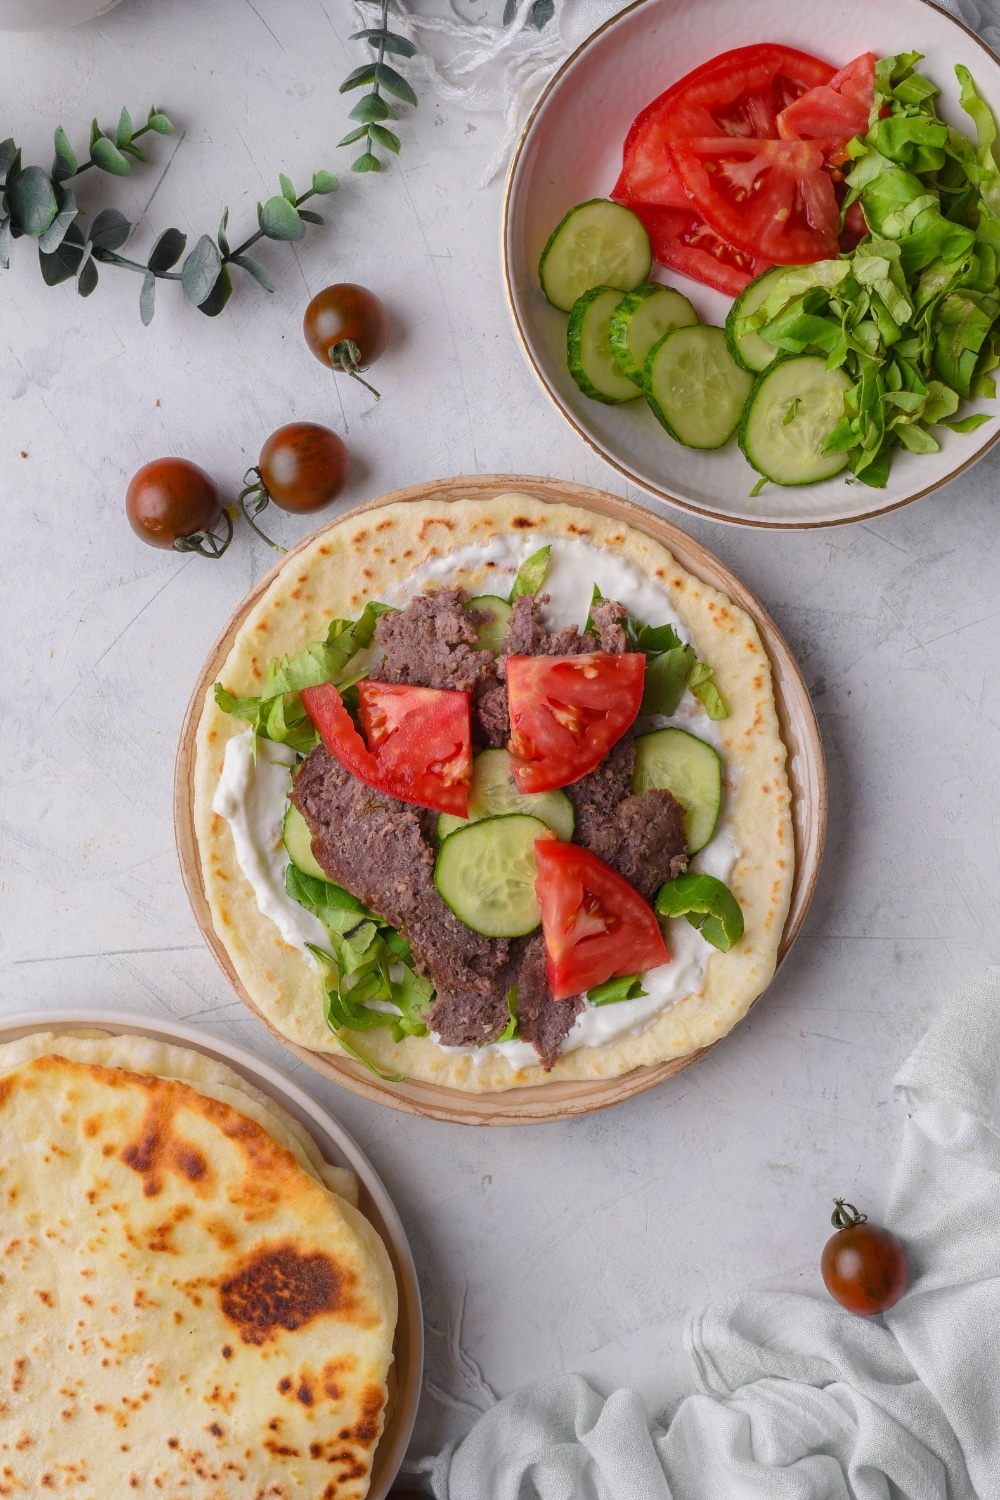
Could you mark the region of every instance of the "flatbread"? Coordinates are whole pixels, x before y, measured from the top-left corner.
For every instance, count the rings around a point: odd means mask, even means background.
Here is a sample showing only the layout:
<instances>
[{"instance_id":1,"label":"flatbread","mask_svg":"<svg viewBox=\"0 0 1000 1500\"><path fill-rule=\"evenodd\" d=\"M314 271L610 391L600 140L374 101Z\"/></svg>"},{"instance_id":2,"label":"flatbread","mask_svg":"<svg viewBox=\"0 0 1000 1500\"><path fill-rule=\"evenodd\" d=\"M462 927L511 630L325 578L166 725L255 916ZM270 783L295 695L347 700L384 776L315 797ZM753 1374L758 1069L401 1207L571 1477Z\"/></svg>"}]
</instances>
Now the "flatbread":
<instances>
[{"instance_id":1,"label":"flatbread","mask_svg":"<svg viewBox=\"0 0 1000 1500\"><path fill-rule=\"evenodd\" d=\"M702 991L671 1006L644 1030L599 1047L584 1047L562 1054L548 1074L539 1065L518 1069L495 1051L484 1058L445 1050L427 1037L393 1042L388 1028L366 1031L358 1044L381 1068L475 1093L562 1080L610 1078L644 1065L687 1056L721 1038L739 1021L772 977L793 883L794 851L790 796L768 658L753 620L733 602L683 569L665 546L639 531L591 511L512 492L492 499L394 503L327 528L284 566L246 618L219 675L226 688L239 695L260 694L270 657L295 653L324 636L331 618L356 616L368 600L387 599L419 565L459 548L516 532L585 541L630 561L664 589L688 627L699 658L709 663L730 713L720 724L726 780L726 812L739 855L730 884L745 913L745 937L729 952L711 954ZM302 1047L324 1054L342 1053L336 1038L324 1024L319 976L307 957L284 942L275 926L260 914L253 890L239 868L228 823L211 809L228 739L246 729L243 723L219 710L209 690L197 729L194 783L194 820L206 895L215 928L256 1010L277 1032ZM492 591L488 563L456 579L474 594Z\"/></svg>"},{"instance_id":2,"label":"flatbread","mask_svg":"<svg viewBox=\"0 0 1000 1500\"><path fill-rule=\"evenodd\" d=\"M398 1298L389 1257L375 1230L350 1202L324 1185L315 1146L305 1147L297 1122L229 1070L196 1053L143 1039L92 1034L34 1036L0 1047L0 1275L0 1493L38 1495L70 1489L81 1500L142 1495L211 1500L364 1500L387 1401ZM120 1059L169 1068L172 1077L121 1067ZM352 1192L346 1173L336 1183Z\"/></svg>"}]
</instances>

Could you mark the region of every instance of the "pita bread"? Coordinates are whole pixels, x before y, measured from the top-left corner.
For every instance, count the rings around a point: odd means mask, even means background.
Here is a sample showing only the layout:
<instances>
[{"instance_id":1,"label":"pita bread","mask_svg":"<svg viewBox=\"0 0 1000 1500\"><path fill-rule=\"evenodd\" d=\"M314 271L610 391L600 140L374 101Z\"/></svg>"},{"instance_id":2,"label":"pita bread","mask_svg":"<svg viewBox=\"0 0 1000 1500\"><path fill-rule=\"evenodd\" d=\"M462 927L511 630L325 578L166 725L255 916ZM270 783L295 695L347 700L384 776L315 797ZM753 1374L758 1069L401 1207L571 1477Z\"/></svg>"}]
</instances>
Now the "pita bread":
<instances>
[{"instance_id":1,"label":"pita bread","mask_svg":"<svg viewBox=\"0 0 1000 1500\"><path fill-rule=\"evenodd\" d=\"M476 1092L535 1085L553 1080L612 1078L636 1067L686 1056L720 1039L739 1021L772 977L792 887L794 850L789 789L768 658L753 620L724 595L683 569L662 543L618 521L578 507L548 503L527 494L508 493L489 500L462 499L389 504L327 528L284 566L246 617L219 676L228 690L239 695L259 694L270 657L296 653L325 635L330 618L356 616L367 601L391 598L420 565L463 547L516 533L584 541L632 563L663 589L686 624L700 659L709 663L730 713L720 724L726 793L724 815L740 853L729 883L744 910L745 935L729 953L712 952L702 989L667 1008L647 1028L599 1047L586 1046L562 1054L549 1074L539 1066L516 1068L494 1049L486 1058L445 1050L428 1037L394 1043L387 1028L367 1031L357 1039L365 1054L386 1071ZM252 888L239 868L228 823L211 809L228 739L246 729L242 722L220 711L209 691L197 728L193 810L205 890L217 931L255 1008L276 1031L300 1046L320 1053L339 1054L339 1044L324 1022L319 978L309 958L283 941L276 927L260 914ZM489 561L455 578L474 594L492 592Z\"/></svg>"},{"instance_id":2,"label":"pita bread","mask_svg":"<svg viewBox=\"0 0 1000 1500\"><path fill-rule=\"evenodd\" d=\"M0 1048L0 1189L4 1206L0 1314L0 1492L38 1495L71 1487L80 1498L186 1495L195 1500L317 1500L364 1500L374 1451L382 1430L397 1309L396 1287L386 1249L372 1227L348 1200L325 1185L319 1153L291 1117L228 1069L194 1052L143 1039L92 1034L33 1036ZM170 1076L128 1068L153 1062ZM332 1179L350 1195L350 1173Z\"/></svg>"}]
</instances>

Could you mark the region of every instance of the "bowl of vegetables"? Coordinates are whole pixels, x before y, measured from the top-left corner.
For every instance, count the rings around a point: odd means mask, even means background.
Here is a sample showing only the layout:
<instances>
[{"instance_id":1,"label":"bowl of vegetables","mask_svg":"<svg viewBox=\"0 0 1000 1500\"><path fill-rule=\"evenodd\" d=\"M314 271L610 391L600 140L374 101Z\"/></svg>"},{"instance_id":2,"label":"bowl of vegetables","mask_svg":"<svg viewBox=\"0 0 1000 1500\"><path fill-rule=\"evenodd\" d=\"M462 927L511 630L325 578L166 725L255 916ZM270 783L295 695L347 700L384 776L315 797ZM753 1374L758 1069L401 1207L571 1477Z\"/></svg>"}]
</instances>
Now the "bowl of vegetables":
<instances>
[{"instance_id":1,"label":"bowl of vegetables","mask_svg":"<svg viewBox=\"0 0 1000 1500\"><path fill-rule=\"evenodd\" d=\"M641 0L593 35L556 74L534 109L512 163L503 210L503 256L509 306L524 352L547 394L583 438L620 472L664 500L719 520L779 528L831 525L875 516L936 490L982 456L1000 433L993 371L1000 362L1000 173L993 147L1000 99L1000 59L960 23L924 0L878 8L853 0L807 13L766 1L749 7L734 0Z\"/></svg>"}]
</instances>

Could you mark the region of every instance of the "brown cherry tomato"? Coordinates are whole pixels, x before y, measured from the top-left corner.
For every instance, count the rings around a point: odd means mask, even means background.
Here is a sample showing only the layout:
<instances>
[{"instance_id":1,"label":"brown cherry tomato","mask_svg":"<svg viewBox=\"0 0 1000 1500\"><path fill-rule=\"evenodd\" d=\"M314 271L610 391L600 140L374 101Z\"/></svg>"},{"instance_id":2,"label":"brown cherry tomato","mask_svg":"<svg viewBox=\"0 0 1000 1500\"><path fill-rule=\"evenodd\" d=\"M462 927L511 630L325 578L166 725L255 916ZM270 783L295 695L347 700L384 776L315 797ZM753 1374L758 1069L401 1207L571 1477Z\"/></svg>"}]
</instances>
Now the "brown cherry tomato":
<instances>
[{"instance_id":1,"label":"brown cherry tomato","mask_svg":"<svg viewBox=\"0 0 1000 1500\"><path fill-rule=\"evenodd\" d=\"M341 492L345 484L350 462L349 450L339 436L325 426L298 421L279 428L265 442L258 461L258 470L263 487L272 502L285 511L304 514L318 511L332 502Z\"/></svg>"},{"instance_id":2,"label":"brown cherry tomato","mask_svg":"<svg viewBox=\"0 0 1000 1500\"><path fill-rule=\"evenodd\" d=\"M358 371L374 363L386 349L390 334L388 314L380 299L364 287L353 283L340 283L329 286L317 294L309 304L304 315L303 330L308 346L320 361L359 379Z\"/></svg>"},{"instance_id":3,"label":"brown cherry tomato","mask_svg":"<svg viewBox=\"0 0 1000 1500\"><path fill-rule=\"evenodd\" d=\"M887 1229L867 1223L867 1216L842 1200L835 1199L835 1210L831 1220L838 1230L826 1243L821 1257L821 1269L824 1282L832 1297L847 1310L864 1315L880 1313L890 1308L903 1296L908 1282L908 1262L904 1244Z\"/></svg>"},{"instance_id":4,"label":"brown cherry tomato","mask_svg":"<svg viewBox=\"0 0 1000 1500\"><path fill-rule=\"evenodd\" d=\"M210 535L224 515L223 503L217 487L211 477L197 465L184 459L169 457L149 462L133 476L126 493L126 512L133 530L145 542L158 548L203 551L204 555L218 555L227 543Z\"/></svg>"}]
</instances>

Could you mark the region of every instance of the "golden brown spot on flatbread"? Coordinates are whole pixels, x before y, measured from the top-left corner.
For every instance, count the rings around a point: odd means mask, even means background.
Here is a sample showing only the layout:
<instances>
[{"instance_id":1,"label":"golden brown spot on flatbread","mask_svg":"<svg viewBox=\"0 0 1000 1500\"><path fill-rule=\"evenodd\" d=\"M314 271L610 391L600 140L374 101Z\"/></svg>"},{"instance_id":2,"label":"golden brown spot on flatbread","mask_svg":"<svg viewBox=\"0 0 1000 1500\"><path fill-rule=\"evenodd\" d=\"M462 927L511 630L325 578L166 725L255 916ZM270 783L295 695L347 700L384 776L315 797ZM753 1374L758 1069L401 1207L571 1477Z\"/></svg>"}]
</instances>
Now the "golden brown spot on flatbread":
<instances>
[{"instance_id":1,"label":"golden brown spot on flatbread","mask_svg":"<svg viewBox=\"0 0 1000 1500\"><path fill-rule=\"evenodd\" d=\"M317 549L320 556L328 556L332 550L329 544L323 544Z\"/></svg>"},{"instance_id":2,"label":"golden brown spot on flatbread","mask_svg":"<svg viewBox=\"0 0 1000 1500\"><path fill-rule=\"evenodd\" d=\"M237 1242L237 1237L222 1218L210 1217L202 1221L204 1226L207 1231L223 1249L231 1249Z\"/></svg>"},{"instance_id":3,"label":"golden brown spot on flatbread","mask_svg":"<svg viewBox=\"0 0 1000 1500\"><path fill-rule=\"evenodd\" d=\"M82 1123L82 1131L84 1136L88 1138L92 1138L98 1134L101 1126L101 1115L93 1115L85 1118Z\"/></svg>"},{"instance_id":4,"label":"golden brown spot on flatbread","mask_svg":"<svg viewBox=\"0 0 1000 1500\"><path fill-rule=\"evenodd\" d=\"M276 1443L274 1440L269 1438L264 1441L263 1446L273 1457L300 1457L299 1450L288 1445Z\"/></svg>"},{"instance_id":5,"label":"golden brown spot on flatbread","mask_svg":"<svg viewBox=\"0 0 1000 1500\"><path fill-rule=\"evenodd\" d=\"M296 588L291 591L290 598L297 600L302 597L302 588Z\"/></svg>"},{"instance_id":6,"label":"golden brown spot on flatbread","mask_svg":"<svg viewBox=\"0 0 1000 1500\"><path fill-rule=\"evenodd\" d=\"M370 580L374 575L371 569L367 568L362 568L361 571L363 577Z\"/></svg>"},{"instance_id":7,"label":"golden brown spot on flatbread","mask_svg":"<svg viewBox=\"0 0 1000 1500\"><path fill-rule=\"evenodd\" d=\"M313 1406L315 1399L312 1387L307 1377L303 1374L295 1394L296 1400L305 1406Z\"/></svg>"},{"instance_id":8,"label":"golden brown spot on flatbread","mask_svg":"<svg viewBox=\"0 0 1000 1500\"><path fill-rule=\"evenodd\" d=\"M413 553L412 549L407 549L403 551L402 556L405 559L412 557Z\"/></svg>"},{"instance_id":9,"label":"golden brown spot on flatbread","mask_svg":"<svg viewBox=\"0 0 1000 1500\"><path fill-rule=\"evenodd\" d=\"M351 538L351 546L357 546L364 542L367 538L368 534L367 530L363 529Z\"/></svg>"},{"instance_id":10,"label":"golden brown spot on flatbread","mask_svg":"<svg viewBox=\"0 0 1000 1500\"><path fill-rule=\"evenodd\" d=\"M571 534L578 536L582 538L591 535L591 531L589 527L581 527L572 522L567 525L567 531ZM517 524L516 520L513 524Z\"/></svg>"},{"instance_id":11,"label":"golden brown spot on flatbread","mask_svg":"<svg viewBox=\"0 0 1000 1500\"><path fill-rule=\"evenodd\" d=\"M360 1400L360 1411L358 1419L353 1428L342 1429L339 1434L340 1441L352 1441L363 1447L373 1447L379 1437L379 1419L383 1405L383 1392L377 1387L369 1384L362 1393Z\"/></svg>"},{"instance_id":12,"label":"golden brown spot on flatbread","mask_svg":"<svg viewBox=\"0 0 1000 1500\"><path fill-rule=\"evenodd\" d=\"M102 1147L102 1155L107 1157L113 1154L116 1149L115 1145L110 1143L106 1143Z\"/></svg>"},{"instance_id":13,"label":"golden brown spot on flatbread","mask_svg":"<svg viewBox=\"0 0 1000 1500\"><path fill-rule=\"evenodd\" d=\"M218 1287L222 1313L239 1329L243 1343L259 1345L274 1339L278 1328L293 1331L319 1317L337 1314L344 1308L347 1275L326 1253L316 1251L303 1255L291 1240L252 1251L238 1269Z\"/></svg>"},{"instance_id":14,"label":"golden brown spot on flatbread","mask_svg":"<svg viewBox=\"0 0 1000 1500\"><path fill-rule=\"evenodd\" d=\"M0 1109L5 1105L13 1088L13 1079L9 1077L0 1079Z\"/></svg>"},{"instance_id":15,"label":"golden brown spot on flatbread","mask_svg":"<svg viewBox=\"0 0 1000 1500\"><path fill-rule=\"evenodd\" d=\"M680 578L675 577L675 578L671 580L672 586L677 589L683 589L684 585L683 580Z\"/></svg>"},{"instance_id":16,"label":"golden brown spot on flatbread","mask_svg":"<svg viewBox=\"0 0 1000 1500\"><path fill-rule=\"evenodd\" d=\"M390 519L384 519L376 524L374 529L378 533L390 529L394 526L394 521Z\"/></svg>"},{"instance_id":17,"label":"golden brown spot on flatbread","mask_svg":"<svg viewBox=\"0 0 1000 1500\"><path fill-rule=\"evenodd\" d=\"M11 1380L11 1390L16 1393L21 1389L28 1361L25 1357L18 1357L13 1362Z\"/></svg>"},{"instance_id":18,"label":"golden brown spot on flatbread","mask_svg":"<svg viewBox=\"0 0 1000 1500\"><path fill-rule=\"evenodd\" d=\"M293 1383L290 1377L283 1377L278 1381L277 1389L283 1394L290 1390Z\"/></svg>"},{"instance_id":19,"label":"golden brown spot on flatbread","mask_svg":"<svg viewBox=\"0 0 1000 1500\"><path fill-rule=\"evenodd\" d=\"M46 1290L40 1290L36 1289L35 1294L44 1305L50 1307L54 1306L52 1294Z\"/></svg>"},{"instance_id":20,"label":"golden brown spot on flatbread","mask_svg":"<svg viewBox=\"0 0 1000 1500\"><path fill-rule=\"evenodd\" d=\"M745 643L747 649L753 654L758 654L758 649L754 641L748 639Z\"/></svg>"},{"instance_id":21,"label":"golden brown spot on flatbread","mask_svg":"<svg viewBox=\"0 0 1000 1500\"><path fill-rule=\"evenodd\" d=\"M224 1431L218 1422L212 1422L206 1429L210 1434L218 1438L224 1437Z\"/></svg>"},{"instance_id":22,"label":"golden brown spot on flatbread","mask_svg":"<svg viewBox=\"0 0 1000 1500\"><path fill-rule=\"evenodd\" d=\"M516 516L511 519L510 525L516 529L533 529L537 523L526 517L522 516ZM570 529L573 529L571 525Z\"/></svg>"}]
</instances>

